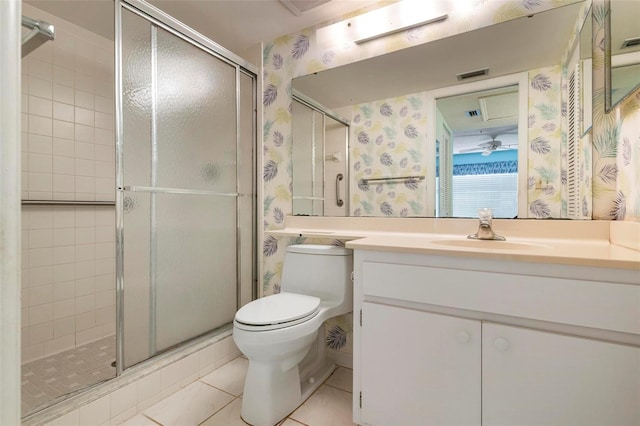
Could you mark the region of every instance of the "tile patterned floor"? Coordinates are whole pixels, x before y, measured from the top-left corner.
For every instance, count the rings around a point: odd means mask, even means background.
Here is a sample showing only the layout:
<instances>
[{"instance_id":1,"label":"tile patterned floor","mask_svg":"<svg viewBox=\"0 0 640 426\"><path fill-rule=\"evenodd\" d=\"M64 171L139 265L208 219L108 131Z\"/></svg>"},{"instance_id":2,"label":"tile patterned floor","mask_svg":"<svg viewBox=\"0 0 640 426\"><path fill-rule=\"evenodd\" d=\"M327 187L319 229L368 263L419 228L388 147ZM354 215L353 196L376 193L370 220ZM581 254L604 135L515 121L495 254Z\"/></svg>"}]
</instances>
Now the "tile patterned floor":
<instances>
[{"instance_id":1,"label":"tile patterned floor","mask_svg":"<svg viewBox=\"0 0 640 426\"><path fill-rule=\"evenodd\" d=\"M151 407L120 425L121 426L247 426L240 417L244 381L249 361L243 357L239 357ZM278 426L352 426L352 370L338 367L334 372L307 401L282 422Z\"/></svg>"},{"instance_id":2,"label":"tile patterned floor","mask_svg":"<svg viewBox=\"0 0 640 426\"><path fill-rule=\"evenodd\" d=\"M72 393L105 380L115 377L116 368L110 365L115 359L115 337L111 336L85 345L22 365L22 384L21 388L22 406L22 416L35 412L47 406L51 401L64 395Z\"/></svg>"}]
</instances>

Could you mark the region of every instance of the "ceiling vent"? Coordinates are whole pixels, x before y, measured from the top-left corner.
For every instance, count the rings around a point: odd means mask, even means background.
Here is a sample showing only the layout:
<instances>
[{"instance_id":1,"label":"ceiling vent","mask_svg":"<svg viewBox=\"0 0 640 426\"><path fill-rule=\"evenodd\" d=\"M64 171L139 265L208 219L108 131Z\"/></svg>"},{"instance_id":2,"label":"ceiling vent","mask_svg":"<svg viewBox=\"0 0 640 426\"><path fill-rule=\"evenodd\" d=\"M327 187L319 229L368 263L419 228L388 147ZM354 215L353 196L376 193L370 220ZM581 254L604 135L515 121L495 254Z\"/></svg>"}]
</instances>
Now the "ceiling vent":
<instances>
[{"instance_id":1,"label":"ceiling vent","mask_svg":"<svg viewBox=\"0 0 640 426\"><path fill-rule=\"evenodd\" d=\"M625 39L623 43L622 44L621 48L627 48L631 47L640 46L640 37L635 37L633 38Z\"/></svg>"},{"instance_id":2,"label":"ceiling vent","mask_svg":"<svg viewBox=\"0 0 640 426\"><path fill-rule=\"evenodd\" d=\"M463 73L457 74L457 79L459 80L463 80L476 77L488 75L489 71L488 67L483 69L481 69Z\"/></svg>"},{"instance_id":3,"label":"ceiling vent","mask_svg":"<svg viewBox=\"0 0 640 426\"><path fill-rule=\"evenodd\" d=\"M480 110L470 110L465 112L465 114L469 117L477 117L481 115L481 114Z\"/></svg>"},{"instance_id":4,"label":"ceiling vent","mask_svg":"<svg viewBox=\"0 0 640 426\"><path fill-rule=\"evenodd\" d=\"M310 10L329 2L331 0L279 0L290 12L296 16L300 16L304 14Z\"/></svg>"}]
</instances>

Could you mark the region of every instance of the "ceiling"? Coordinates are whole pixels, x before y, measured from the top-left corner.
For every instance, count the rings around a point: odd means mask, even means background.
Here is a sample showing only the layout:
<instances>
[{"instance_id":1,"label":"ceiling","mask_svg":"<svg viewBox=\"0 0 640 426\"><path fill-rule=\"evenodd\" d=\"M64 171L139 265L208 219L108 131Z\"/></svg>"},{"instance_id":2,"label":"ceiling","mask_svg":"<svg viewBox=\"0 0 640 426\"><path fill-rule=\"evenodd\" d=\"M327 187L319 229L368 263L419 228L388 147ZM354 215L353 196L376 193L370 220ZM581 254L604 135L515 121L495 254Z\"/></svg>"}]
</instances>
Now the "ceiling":
<instances>
[{"instance_id":1,"label":"ceiling","mask_svg":"<svg viewBox=\"0 0 640 426\"><path fill-rule=\"evenodd\" d=\"M483 144L495 140L501 142L501 149L517 149L518 143L518 104L517 96L518 90L517 86L509 86L496 89L491 89L438 99L436 105L452 133L453 153L459 153L474 149L481 153ZM498 100L498 104L488 102L485 110L476 116L468 116L467 111L481 111L481 102L482 98L487 99L493 98ZM500 96L506 94L510 95L506 99ZM508 112L503 114L500 110Z\"/></svg>"},{"instance_id":2,"label":"ceiling","mask_svg":"<svg viewBox=\"0 0 640 426\"><path fill-rule=\"evenodd\" d=\"M308 11L300 16L296 16L278 0L150 0L148 2L238 55L246 57L246 51L261 42L268 42L282 35L289 34L308 27L337 18L347 13L378 3L378 0L332 0ZM25 2L110 39L113 39L114 28L113 19L113 0L25 0Z\"/></svg>"}]
</instances>

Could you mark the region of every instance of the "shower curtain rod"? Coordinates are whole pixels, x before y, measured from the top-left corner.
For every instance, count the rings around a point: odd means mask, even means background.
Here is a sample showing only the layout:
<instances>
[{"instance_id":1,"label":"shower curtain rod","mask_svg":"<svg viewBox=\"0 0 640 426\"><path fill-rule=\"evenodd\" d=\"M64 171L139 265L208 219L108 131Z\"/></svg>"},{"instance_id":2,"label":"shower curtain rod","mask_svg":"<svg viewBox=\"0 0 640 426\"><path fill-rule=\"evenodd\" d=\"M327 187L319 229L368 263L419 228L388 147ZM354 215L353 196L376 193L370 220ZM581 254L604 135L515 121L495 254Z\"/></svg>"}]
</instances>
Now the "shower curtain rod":
<instances>
[{"instance_id":1,"label":"shower curtain rod","mask_svg":"<svg viewBox=\"0 0 640 426\"><path fill-rule=\"evenodd\" d=\"M34 19L23 15L22 18L22 26L32 30L22 36L22 58L37 48L42 44L49 40L54 40L55 34L54 26L46 22Z\"/></svg>"}]
</instances>

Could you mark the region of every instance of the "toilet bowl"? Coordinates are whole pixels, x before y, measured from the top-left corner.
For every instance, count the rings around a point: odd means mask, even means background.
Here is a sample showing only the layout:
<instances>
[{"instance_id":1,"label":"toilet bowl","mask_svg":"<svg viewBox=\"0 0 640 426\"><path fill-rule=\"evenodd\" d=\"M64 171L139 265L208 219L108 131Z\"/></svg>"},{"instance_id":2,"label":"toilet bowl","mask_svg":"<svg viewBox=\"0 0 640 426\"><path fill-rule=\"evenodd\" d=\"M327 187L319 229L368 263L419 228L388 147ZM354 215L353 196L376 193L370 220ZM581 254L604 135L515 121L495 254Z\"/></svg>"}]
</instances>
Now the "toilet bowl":
<instances>
[{"instance_id":1,"label":"toilet bowl","mask_svg":"<svg viewBox=\"0 0 640 426\"><path fill-rule=\"evenodd\" d=\"M242 417L245 422L257 426L273 426L296 409L331 373L336 366L325 357L322 323L329 318L352 312L352 282L350 276L352 269L352 251L342 247L320 245L293 245L286 250L281 287L281 293L261 298L242 307L236 314L234 321L233 338L240 351L250 360L242 400Z\"/></svg>"}]
</instances>

